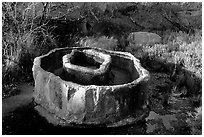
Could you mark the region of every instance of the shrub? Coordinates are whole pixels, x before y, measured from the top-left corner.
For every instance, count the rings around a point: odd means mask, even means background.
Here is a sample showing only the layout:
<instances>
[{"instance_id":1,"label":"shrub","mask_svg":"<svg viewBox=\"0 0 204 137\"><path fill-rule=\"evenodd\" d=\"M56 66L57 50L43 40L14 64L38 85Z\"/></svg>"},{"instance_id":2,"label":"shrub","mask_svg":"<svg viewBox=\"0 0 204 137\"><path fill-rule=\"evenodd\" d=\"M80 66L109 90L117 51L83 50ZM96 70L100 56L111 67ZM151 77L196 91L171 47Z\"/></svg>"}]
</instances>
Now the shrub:
<instances>
[{"instance_id":1,"label":"shrub","mask_svg":"<svg viewBox=\"0 0 204 137\"><path fill-rule=\"evenodd\" d=\"M35 24L36 20L41 18L44 13L40 14L35 14L36 10L35 9L36 3L19 3L4 2L2 5L2 58L2 68L3 90L10 90L8 85L16 82L20 82L19 80L32 80L32 69L33 61L34 57L35 57L48 52L48 51L56 46L54 38L47 30L44 23L39 24L40 19ZM22 9L18 6L28 6Z\"/></svg>"},{"instance_id":2,"label":"shrub","mask_svg":"<svg viewBox=\"0 0 204 137\"><path fill-rule=\"evenodd\" d=\"M80 40L79 43L82 47L95 47L104 49L109 50L117 50L117 46L118 40L113 37L110 37L102 36L100 37L87 37Z\"/></svg>"},{"instance_id":3,"label":"shrub","mask_svg":"<svg viewBox=\"0 0 204 137\"><path fill-rule=\"evenodd\" d=\"M144 52L148 53L149 56L154 57L158 57L167 61L178 64L183 63L185 69L196 74L196 76L201 78L202 74L202 39L201 32L199 31L196 33L191 35L182 32L170 34L170 37L175 37L172 39L170 38L166 44L156 44L151 47L149 46L144 46Z\"/></svg>"},{"instance_id":4,"label":"shrub","mask_svg":"<svg viewBox=\"0 0 204 137\"><path fill-rule=\"evenodd\" d=\"M195 112L191 113L189 111L188 116L189 117L186 121L188 125L191 129L191 134L194 135L201 135L202 133L202 107L199 107L195 109Z\"/></svg>"},{"instance_id":5,"label":"shrub","mask_svg":"<svg viewBox=\"0 0 204 137\"><path fill-rule=\"evenodd\" d=\"M186 86L188 89L188 95L193 95L197 96L197 95L201 94L202 64L202 40L201 31L198 31L194 34L188 34L181 32L176 33L174 32L171 34L169 39L166 44L143 45L130 45L126 47L126 51L128 51L135 55L136 57L141 59L141 63L145 65L146 65L145 62L147 62L146 58L148 58L148 60L151 65L147 65L154 69L162 71L163 70L169 71L171 75L176 81L175 81L177 86L179 87ZM173 69L168 65L168 67L167 64L172 64L174 66ZM156 66L152 62L153 59L156 64L157 62ZM166 67L162 67L165 65L166 63ZM178 67L176 66L179 65ZM153 67L158 67L156 68Z\"/></svg>"}]
</instances>

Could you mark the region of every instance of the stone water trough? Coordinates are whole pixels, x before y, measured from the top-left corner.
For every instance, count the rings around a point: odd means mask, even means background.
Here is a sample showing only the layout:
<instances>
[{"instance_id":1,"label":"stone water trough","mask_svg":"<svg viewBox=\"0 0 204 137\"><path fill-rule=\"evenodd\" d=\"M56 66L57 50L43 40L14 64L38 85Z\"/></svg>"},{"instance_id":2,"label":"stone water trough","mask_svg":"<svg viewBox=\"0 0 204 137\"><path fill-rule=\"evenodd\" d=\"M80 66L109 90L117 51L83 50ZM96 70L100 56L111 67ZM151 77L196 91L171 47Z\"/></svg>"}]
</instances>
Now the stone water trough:
<instances>
[{"instance_id":1,"label":"stone water trough","mask_svg":"<svg viewBox=\"0 0 204 137\"><path fill-rule=\"evenodd\" d=\"M84 47L73 47L71 48L61 48L52 50L48 54L35 58L33 68L33 74L35 82L34 100L37 104L39 113L46 117L49 122L57 121L57 124L64 126L76 125L116 127L134 123L145 118L149 114L148 99L148 93L147 86L149 78L149 73L140 64L139 60L129 53L125 52L109 51L96 48ZM43 113L39 112L43 110Z\"/></svg>"}]
</instances>

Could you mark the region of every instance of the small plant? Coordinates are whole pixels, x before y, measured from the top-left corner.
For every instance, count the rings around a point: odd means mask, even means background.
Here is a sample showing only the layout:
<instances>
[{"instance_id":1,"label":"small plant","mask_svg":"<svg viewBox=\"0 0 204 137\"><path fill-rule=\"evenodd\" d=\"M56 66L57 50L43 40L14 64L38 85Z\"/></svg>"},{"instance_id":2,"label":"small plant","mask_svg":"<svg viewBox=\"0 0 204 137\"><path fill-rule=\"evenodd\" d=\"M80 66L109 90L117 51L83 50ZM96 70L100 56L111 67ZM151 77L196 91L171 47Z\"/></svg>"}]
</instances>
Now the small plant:
<instances>
[{"instance_id":1,"label":"small plant","mask_svg":"<svg viewBox=\"0 0 204 137\"><path fill-rule=\"evenodd\" d=\"M188 125L191 129L191 134L194 135L201 135L202 133L202 107L199 107L195 109L195 112L190 112L188 113L188 117L189 117L186 121Z\"/></svg>"}]
</instances>

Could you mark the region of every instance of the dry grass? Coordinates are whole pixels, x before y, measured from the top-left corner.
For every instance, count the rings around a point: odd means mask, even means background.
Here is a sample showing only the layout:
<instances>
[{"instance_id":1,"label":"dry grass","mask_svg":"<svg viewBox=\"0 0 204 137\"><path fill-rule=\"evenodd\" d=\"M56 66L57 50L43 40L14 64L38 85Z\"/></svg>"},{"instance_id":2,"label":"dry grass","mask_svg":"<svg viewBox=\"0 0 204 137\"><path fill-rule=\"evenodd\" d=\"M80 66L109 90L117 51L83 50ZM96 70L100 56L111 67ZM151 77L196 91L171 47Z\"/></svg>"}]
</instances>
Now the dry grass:
<instances>
[{"instance_id":1,"label":"dry grass","mask_svg":"<svg viewBox=\"0 0 204 137\"><path fill-rule=\"evenodd\" d=\"M16 82L20 82L20 80L27 80L32 79L32 72L31 70L33 62L34 57L39 56L39 55L47 52L55 46L55 41L53 35L49 34L45 26L46 24L42 22L42 24L36 24L35 21L41 21L41 17L46 13L39 14L35 14L35 7L36 3L27 3L26 7L22 12L18 9L19 3L3 2L2 5L2 75L2 80L3 90L12 90L8 87L15 87L11 86Z\"/></svg>"},{"instance_id":2,"label":"dry grass","mask_svg":"<svg viewBox=\"0 0 204 137\"><path fill-rule=\"evenodd\" d=\"M164 44L146 45L141 45L140 47L132 45L127 47L126 50L134 54L136 57L141 58L146 55L147 55L153 58L158 58L163 60L167 62L175 63L176 64L180 64L182 63L186 69L196 74L196 76L200 77L201 79L202 75L202 36L201 31L202 30L198 31L194 34L188 34L181 32L173 32L170 34L168 39L165 39L165 43Z\"/></svg>"}]
</instances>

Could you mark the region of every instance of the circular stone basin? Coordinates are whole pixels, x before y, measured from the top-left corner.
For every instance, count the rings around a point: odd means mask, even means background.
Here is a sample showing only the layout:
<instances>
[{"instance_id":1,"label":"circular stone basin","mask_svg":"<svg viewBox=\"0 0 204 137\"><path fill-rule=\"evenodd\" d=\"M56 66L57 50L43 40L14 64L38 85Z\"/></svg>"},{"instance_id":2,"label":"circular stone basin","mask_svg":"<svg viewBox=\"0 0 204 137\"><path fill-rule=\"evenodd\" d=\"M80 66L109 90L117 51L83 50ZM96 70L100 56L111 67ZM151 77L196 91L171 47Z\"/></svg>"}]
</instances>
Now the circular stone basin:
<instances>
[{"instance_id":1,"label":"circular stone basin","mask_svg":"<svg viewBox=\"0 0 204 137\"><path fill-rule=\"evenodd\" d=\"M99 52L98 52L95 50L85 50L81 51L77 50L72 50L71 54L67 54L63 56L63 67L65 71L66 79L68 81L73 81L73 82L87 85L90 84L97 84L99 85L104 84L108 84L109 79L110 79L109 75L111 75L110 73L110 69L111 57L110 55Z\"/></svg>"},{"instance_id":2,"label":"circular stone basin","mask_svg":"<svg viewBox=\"0 0 204 137\"><path fill-rule=\"evenodd\" d=\"M147 117L149 112L148 101L148 93L147 86L149 78L149 73L140 64L139 60L135 58L132 54L125 52L109 51L96 48L84 47L85 48L77 47L73 47L71 48L61 48L52 50L48 54L35 58L33 68L33 74L35 82L34 99L37 104L36 108L40 114L44 116L51 123L66 126L100 126L113 127L136 123L138 120L142 120ZM70 73L64 68L67 60L63 61L64 57L76 51L80 53L80 54L85 53L88 58L92 56L93 59L96 64L92 63L97 67L93 69L97 70L102 65L104 68L102 69L104 72L109 71L109 76L105 83L101 84L101 82L94 81L89 84L69 78ZM79 62L74 62L70 61L79 67L84 66ZM85 68L92 69L92 64L90 68L87 64ZM93 55L94 52L102 56ZM90 74L94 71L92 70ZM111 60L110 62L109 56Z\"/></svg>"}]
</instances>

